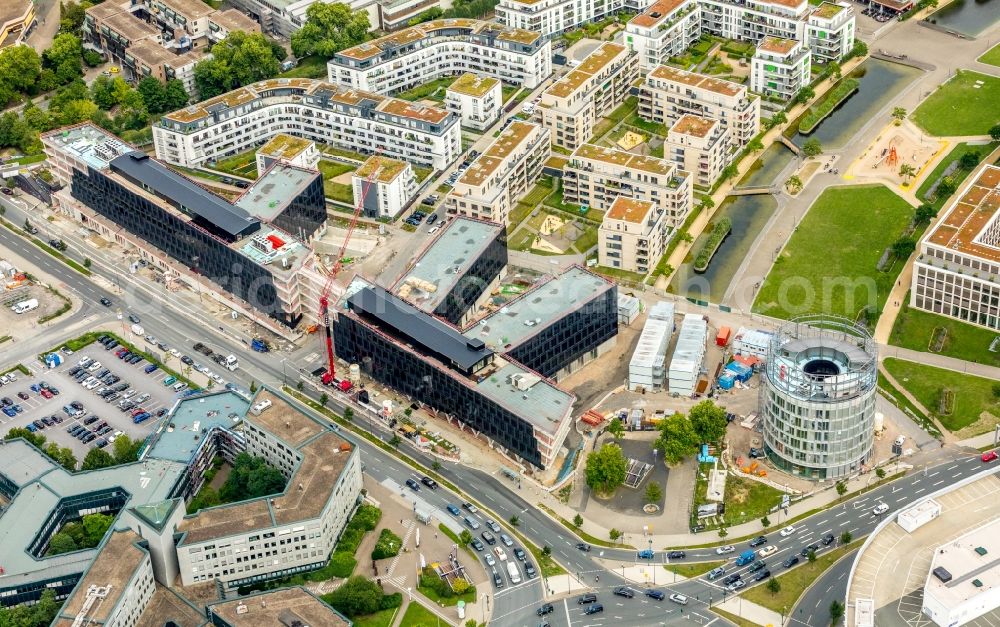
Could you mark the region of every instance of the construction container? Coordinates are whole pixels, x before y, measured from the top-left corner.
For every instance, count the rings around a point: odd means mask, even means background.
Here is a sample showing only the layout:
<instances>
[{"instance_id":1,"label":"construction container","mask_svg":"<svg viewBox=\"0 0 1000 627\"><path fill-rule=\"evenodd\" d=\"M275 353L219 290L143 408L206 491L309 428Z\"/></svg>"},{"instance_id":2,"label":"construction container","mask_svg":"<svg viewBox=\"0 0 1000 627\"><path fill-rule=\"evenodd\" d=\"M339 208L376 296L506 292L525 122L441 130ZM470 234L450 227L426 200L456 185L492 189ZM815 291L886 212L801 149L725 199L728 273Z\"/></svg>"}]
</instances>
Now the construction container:
<instances>
[{"instance_id":1,"label":"construction container","mask_svg":"<svg viewBox=\"0 0 1000 627\"><path fill-rule=\"evenodd\" d=\"M735 375L730 371L728 371L718 379L719 387L724 390L730 390L734 387L735 381Z\"/></svg>"},{"instance_id":2,"label":"construction container","mask_svg":"<svg viewBox=\"0 0 1000 627\"><path fill-rule=\"evenodd\" d=\"M721 347L725 347L729 344L731 333L730 327L726 326L722 326L719 330L716 339L716 345Z\"/></svg>"}]
</instances>

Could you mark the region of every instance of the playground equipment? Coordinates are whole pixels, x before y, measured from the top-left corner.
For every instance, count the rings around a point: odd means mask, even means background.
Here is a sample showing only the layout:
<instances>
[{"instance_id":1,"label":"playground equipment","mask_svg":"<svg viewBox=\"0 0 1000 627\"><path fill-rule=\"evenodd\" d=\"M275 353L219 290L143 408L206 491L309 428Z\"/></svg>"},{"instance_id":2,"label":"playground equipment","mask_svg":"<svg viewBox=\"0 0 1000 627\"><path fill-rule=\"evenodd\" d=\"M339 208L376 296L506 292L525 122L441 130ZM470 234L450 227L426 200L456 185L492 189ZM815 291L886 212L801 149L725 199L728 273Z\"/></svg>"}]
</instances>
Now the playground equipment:
<instances>
[{"instance_id":1,"label":"playground equipment","mask_svg":"<svg viewBox=\"0 0 1000 627\"><path fill-rule=\"evenodd\" d=\"M898 156L896 147L894 143L891 143L888 149L884 149L878 160L877 159L873 165L873 169L877 168L883 161L890 167L894 167L898 165Z\"/></svg>"}]
</instances>

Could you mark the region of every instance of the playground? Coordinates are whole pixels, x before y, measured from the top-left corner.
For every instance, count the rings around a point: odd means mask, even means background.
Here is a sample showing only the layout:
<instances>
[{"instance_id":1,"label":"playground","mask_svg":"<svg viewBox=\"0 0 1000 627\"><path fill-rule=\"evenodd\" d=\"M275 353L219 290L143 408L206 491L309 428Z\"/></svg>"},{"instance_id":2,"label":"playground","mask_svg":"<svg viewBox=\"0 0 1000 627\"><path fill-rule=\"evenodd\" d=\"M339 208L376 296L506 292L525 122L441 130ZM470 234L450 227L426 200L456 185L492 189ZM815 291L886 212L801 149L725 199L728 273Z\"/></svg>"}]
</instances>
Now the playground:
<instances>
[{"instance_id":1,"label":"playground","mask_svg":"<svg viewBox=\"0 0 1000 627\"><path fill-rule=\"evenodd\" d=\"M904 121L901 125L889 124L883 131L868 147L862 156L852 166L848 176L855 178L873 178L889 184L908 187L918 180L942 150L944 143L937 139L926 136L909 121Z\"/></svg>"}]
</instances>

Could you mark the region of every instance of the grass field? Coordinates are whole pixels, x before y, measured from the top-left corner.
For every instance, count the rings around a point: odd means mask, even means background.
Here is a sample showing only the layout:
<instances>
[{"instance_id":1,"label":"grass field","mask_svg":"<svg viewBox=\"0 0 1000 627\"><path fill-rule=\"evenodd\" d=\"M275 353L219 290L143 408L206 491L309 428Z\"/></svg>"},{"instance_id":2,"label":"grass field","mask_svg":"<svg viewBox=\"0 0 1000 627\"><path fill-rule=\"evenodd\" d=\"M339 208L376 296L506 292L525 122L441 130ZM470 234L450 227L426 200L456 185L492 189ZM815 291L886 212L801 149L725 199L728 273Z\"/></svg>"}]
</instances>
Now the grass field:
<instances>
[{"instance_id":1,"label":"grass field","mask_svg":"<svg viewBox=\"0 0 1000 627\"><path fill-rule=\"evenodd\" d=\"M978 59L978 61L984 63L995 66L1000 66L1000 44L997 44Z\"/></svg>"},{"instance_id":2,"label":"grass field","mask_svg":"<svg viewBox=\"0 0 1000 627\"><path fill-rule=\"evenodd\" d=\"M399 624L402 627L434 627L441 622L437 615L432 612L416 601L412 601L409 605Z\"/></svg>"},{"instance_id":3,"label":"grass field","mask_svg":"<svg viewBox=\"0 0 1000 627\"><path fill-rule=\"evenodd\" d=\"M924 181L918 189L916 196L921 200L929 203L940 210L951 196L943 195L937 195L932 202L927 197L930 187L936 182L951 163L959 159L967 152L974 151L979 153L982 158L991 153L1000 143L995 142L988 144L973 145L965 142L956 144L950 152L946 155L929 175L925 177ZM971 171L960 167L952 173L951 178L958 188Z\"/></svg>"},{"instance_id":4,"label":"grass field","mask_svg":"<svg viewBox=\"0 0 1000 627\"><path fill-rule=\"evenodd\" d=\"M894 358L885 358L883 365L893 378L911 394L946 428L963 438L990 431L1000 418L1000 396L994 388L998 382L989 379ZM951 409L944 407L944 390L951 390ZM992 414L993 418L980 418L984 412Z\"/></svg>"},{"instance_id":5,"label":"grass field","mask_svg":"<svg viewBox=\"0 0 1000 627\"><path fill-rule=\"evenodd\" d=\"M912 115L913 120L926 131L934 135L944 136L983 135L998 122L996 103L1000 101L1000 79L986 75L966 70L959 70L956 76L940 87L915 110ZM983 81L982 86L976 86L977 81Z\"/></svg>"},{"instance_id":6,"label":"grass field","mask_svg":"<svg viewBox=\"0 0 1000 627\"><path fill-rule=\"evenodd\" d=\"M398 94L394 97L409 101L417 101L423 99L429 99L441 102L444 101L446 88L456 81L455 77L442 77Z\"/></svg>"},{"instance_id":7,"label":"grass field","mask_svg":"<svg viewBox=\"0 0 1000 627\"><path fill-rule=\"evenodd\" d=\"M355 167L347 164L321 159L317 166L321 173L323 178L324 194L328 197L349 204L353 204L353 190L351 186L347 184L333 182L332 179L345 173L353 171Z\"/></svg>"},{"instance_id":8,"label":"grass field","mask_svg":"<svg viewBox=\"0 0 1000 627\"><path fill-rule=\"evenodd\" d=\"M713 562L701 562L688 564L678 563L664 564L663 568L668 571L687 578L694 578L704 574L719 566L724 565L726 561L715 561Z\"/></svg>"},{"instance_id":9,"label":"grass field","mask_svg":"<svg viewBox=\"0 0 1000 627\"><path fill-rule=\"evenodd\" d=\"M773 594L767 590L766 585L759 585L746 590L743 594L744 599L758 604L780 613L790 611L798 599L809 585L840 558L859 547L863 541L857 540L851 544L837 548L827 553L821 552L813 563L806 561L799 566L777 578L782 587L777 594Z\"/></svg>"},{"instance_id":10,"label":"grass field","mask_svg":"<svg viewBox=\"0 0 1000 627\"><path fill-rule=\"evenodd\" d=\"M935 330L939 329L944 338L943 346L938 350L939 354L1000 367L1000 352L991 352L989 348L993 340L998 336L998 332L979 327L946 317L918 310L905 306L897 317L890 338L890 344L919 351L931 351L931 343L935 338Z\"/></svg>"},{"instance_id":11,"label":"grass field","mask_svg":"<svg viewBox=\"0 0 1000 627\"><path fill-rule=\"evenodd\" d=\"M930 418L920 410L895 386L885 377L883 371L878 371L878 388L888 402L893 404L902 411L908 415L933 437L937 437L941 435L940 431Z\"/></svg>"},{"instance_id":12,"label":"grass field","mask_svg":"<svg viewBox=\"0 0 1000 627\"><path fill-rule=\"evenodd\" d=\"M319 56L306 57L299 61L298 65L290 70L279 74L279 77L286 78L306 78L321 79L327 77L327 60Z\"/></svg>"},{"instance_id":13,"label":"grass field","mask_svg":"<svg viewBox=\"0 0 1000 627\"><path fill-rule=\"evenodd\" d=\"M213 168L215 170L220 171L247 178L256 179L258 174L256 167L256 150L254 149L218 160Z\"/></svg>"},{"instance_id":14,"label":"grass field","mask_svg":"<svg viewBox=\"0 0 1000 627\"><path fill-rule=\"evenodd\" d=\"M773 265L757 296L754 307L757 312L786 319L798 315L815 312L844 316L854 321L865 307L874 306L880 311L903 264L896 263L889 272L878 272L877 265L886 248L899 238L912 219L913 209L907 202L882 185L829 188L818 197ZM826 254L835 241L836 254Z\"/></svg>"},{"instance_id":15,"label":"grass field","mask_svg":"<svg viewBox=\"0 0 1000 627\"><path fill-rule=\"evenodd\" d=\"M392 623L398 609L387 609L369 615L357 616L351 619L353 623L354 627L389 627Z\"/></svg>"}]
</instances>

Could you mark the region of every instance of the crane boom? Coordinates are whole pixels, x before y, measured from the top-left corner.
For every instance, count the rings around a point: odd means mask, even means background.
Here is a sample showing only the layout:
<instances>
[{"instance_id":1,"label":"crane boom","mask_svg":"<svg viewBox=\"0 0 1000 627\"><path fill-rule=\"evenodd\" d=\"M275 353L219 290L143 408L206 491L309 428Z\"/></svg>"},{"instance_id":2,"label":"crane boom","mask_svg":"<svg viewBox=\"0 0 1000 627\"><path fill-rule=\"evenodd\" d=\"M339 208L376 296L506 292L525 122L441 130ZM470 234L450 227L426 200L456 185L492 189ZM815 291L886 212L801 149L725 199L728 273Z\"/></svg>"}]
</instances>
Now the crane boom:
<instances>
[{"instance_id":1,"label":"crane boom","mask_svg":"<svg viewBox=\"0 0 1000 627\"><path fill-rule=\"evenodd\" d=\"M334 264L329 273L319 299L319 318L324 327L328 370L322 376L323 383L329 385L335 381L335 361L332 332L329 310L329 298L332 287L337 276L342 268L342 262L352 235L355 229L366 198L375 177L381 169L377 162L368 175L363 186L361 196L355 208L342 245ZM374 157L378 157L382 152L381 147L375 151Z\"/></svg>"}]
</instances>

